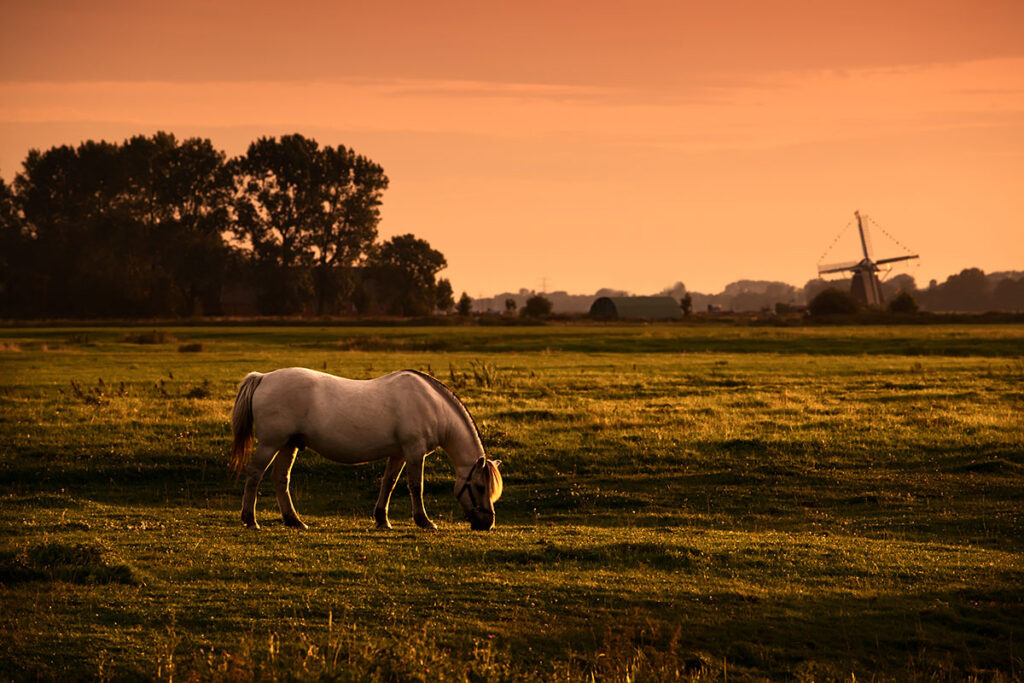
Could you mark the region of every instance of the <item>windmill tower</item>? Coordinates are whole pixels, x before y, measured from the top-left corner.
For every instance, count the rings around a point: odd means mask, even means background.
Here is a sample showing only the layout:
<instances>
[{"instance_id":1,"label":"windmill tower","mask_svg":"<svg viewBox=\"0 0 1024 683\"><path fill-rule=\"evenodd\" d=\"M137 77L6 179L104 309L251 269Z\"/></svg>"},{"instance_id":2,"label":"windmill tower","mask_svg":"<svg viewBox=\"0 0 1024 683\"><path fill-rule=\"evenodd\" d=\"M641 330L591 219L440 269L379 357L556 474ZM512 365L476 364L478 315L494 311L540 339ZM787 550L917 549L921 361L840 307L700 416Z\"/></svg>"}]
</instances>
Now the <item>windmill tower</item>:
<instances>
[{"instance_id":1,"label":"windmill tower","mask_svg":"<svg viewBox=\"0 0 1024 683\"><path fill-rule=\"evenodd\" d=\"M830 273L853 271L851 290L851 295L862 304L869 306L880 306L883 302L881 287L877 274L879 270L879 265L919 258L916 254L873 260L871 253L870 236L859 211L855 211L857 224L863 256L862 260L836 264L822 265L817 266L819 276Z\"/></svg>"}]
</instances>

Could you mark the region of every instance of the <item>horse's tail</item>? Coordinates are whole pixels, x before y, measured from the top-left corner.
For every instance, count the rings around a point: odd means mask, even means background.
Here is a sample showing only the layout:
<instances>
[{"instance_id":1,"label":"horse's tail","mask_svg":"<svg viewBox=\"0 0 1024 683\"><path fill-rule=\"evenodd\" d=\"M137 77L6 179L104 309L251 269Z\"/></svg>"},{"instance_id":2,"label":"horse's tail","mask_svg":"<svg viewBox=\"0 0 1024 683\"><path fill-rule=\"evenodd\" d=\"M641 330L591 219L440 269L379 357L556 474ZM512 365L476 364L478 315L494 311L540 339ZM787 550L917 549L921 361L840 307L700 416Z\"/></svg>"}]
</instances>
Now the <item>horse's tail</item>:
<instances>
[{"instance_id":1,"label":"horse's tail","mask_svg":"<svg viewBox=\"0 0 1024 683\"><path fill-rule=\"evenodd\" d=\"M243 379L239 386L237 395L232 414L233 447L228 467L235 472L236 478L241 474L249 460L252 452L253 431L254 421L252 407L253 395L263 376L260 372L252 372Z\"/></svg>"}]
</instances>

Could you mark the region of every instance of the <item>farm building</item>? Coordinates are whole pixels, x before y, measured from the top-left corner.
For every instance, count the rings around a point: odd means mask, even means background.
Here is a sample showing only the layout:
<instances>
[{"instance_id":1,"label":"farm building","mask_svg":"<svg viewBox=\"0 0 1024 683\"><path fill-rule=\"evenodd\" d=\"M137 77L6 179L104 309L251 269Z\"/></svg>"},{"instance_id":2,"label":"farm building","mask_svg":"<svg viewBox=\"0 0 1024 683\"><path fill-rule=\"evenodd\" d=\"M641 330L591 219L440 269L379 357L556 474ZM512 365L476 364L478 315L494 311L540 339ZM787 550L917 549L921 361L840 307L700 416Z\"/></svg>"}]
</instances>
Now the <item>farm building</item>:
<instances>
[{"instance_id":1,"label":"farm building","mask_svg":"<svg viewBox=\"0 0 1024 683\"><path fill-rule=\"evenodd\" d=\"M595 300L590 309L590 315L595 318L612 319L651 319L658 320L683 318L683 314L678 301L668 296L633 296L631 297L601 297Z\"/></svg>"}]
</instances>

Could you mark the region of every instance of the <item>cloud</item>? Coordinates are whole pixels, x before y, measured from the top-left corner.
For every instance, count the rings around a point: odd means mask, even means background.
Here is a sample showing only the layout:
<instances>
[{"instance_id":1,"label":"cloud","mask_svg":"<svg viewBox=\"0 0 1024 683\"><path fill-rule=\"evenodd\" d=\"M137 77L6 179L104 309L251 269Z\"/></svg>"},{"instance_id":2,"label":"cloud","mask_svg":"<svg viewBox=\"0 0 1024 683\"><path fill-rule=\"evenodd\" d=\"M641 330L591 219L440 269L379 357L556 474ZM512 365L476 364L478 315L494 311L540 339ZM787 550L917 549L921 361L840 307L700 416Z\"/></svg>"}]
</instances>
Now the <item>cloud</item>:
<instances>
[{"instance_id":1,"label":"cloud","mask_svg":"<svg viewBox=\"0 0 1024 683\"><path fill-rule=\"evenodd\" d=\"M841 77L831 70L787 72L734 80L727 74L668 92L657 89L413 79L288 82L152 82L0 83L0 125L47 122L121 122L140 129L248 126L300 130L307 127L324 127L343 131L428 133L535 140L565 137L595 144L657 146L686 151L725 149L769 149L828 140L878 136L968 126L1020 124L1024 109L1024 59L1001 59L952 64L844 71Z\"/></svg>"}]
</instances>

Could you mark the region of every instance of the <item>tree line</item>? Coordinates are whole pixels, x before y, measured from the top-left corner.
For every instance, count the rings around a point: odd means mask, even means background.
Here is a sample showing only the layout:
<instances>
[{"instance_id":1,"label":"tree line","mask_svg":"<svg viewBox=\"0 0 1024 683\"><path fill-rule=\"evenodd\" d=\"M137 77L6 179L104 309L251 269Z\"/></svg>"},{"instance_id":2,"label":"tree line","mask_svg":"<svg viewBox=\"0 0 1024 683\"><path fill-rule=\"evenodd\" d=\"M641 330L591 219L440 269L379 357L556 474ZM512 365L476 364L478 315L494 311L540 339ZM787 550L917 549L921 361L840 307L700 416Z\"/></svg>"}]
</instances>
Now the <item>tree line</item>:
<instances>
[{"instance_id":1,"label":"tree line","mask_svg":"<svg viewBox=\"0 0 1024 683\"><path fill-rule=\"evenodd\" d=\"M301 134L259 138L240 156L230 159L207 139L177 140L173 134L159 132L151 136L135 136L121 143L86 141L79 145L30 151L12 184L0 179L0 315L7 317L128 317L214 315L241 311L269 315L363 313L372 314L423 315L455 307L450 282L436 277L447 265L443 254L410 233L378 242L379 206L389 180L380 165L344 146L323 146Z\"/></svg>"},{"instance_id":2,"label":"tree line","mask_svg":"<svg viewBox=\"0 0 1024 683\"><path fill-rule=\"evenodd\" d=\"M907 274L899 274L880 282L886 307L904 294L903 301L909 296L921 310L933 312L953 312L1024 311L1024 271L1006 271L987 274L979 268L966 268L940 282L932 279L926 287L919 288L914 278ZM688 291L680 281L660 293L679 299L689 294L694 311L706 311L709 306L728 311L746 311L771 310L779 304L792 305L807 305L824 290L834 288L846 293L850 291L852 279L825 280L816 277L798 288L785 282L741 280L728 284L721 293L711 294Z\"/></svg>"}]
</instances>

